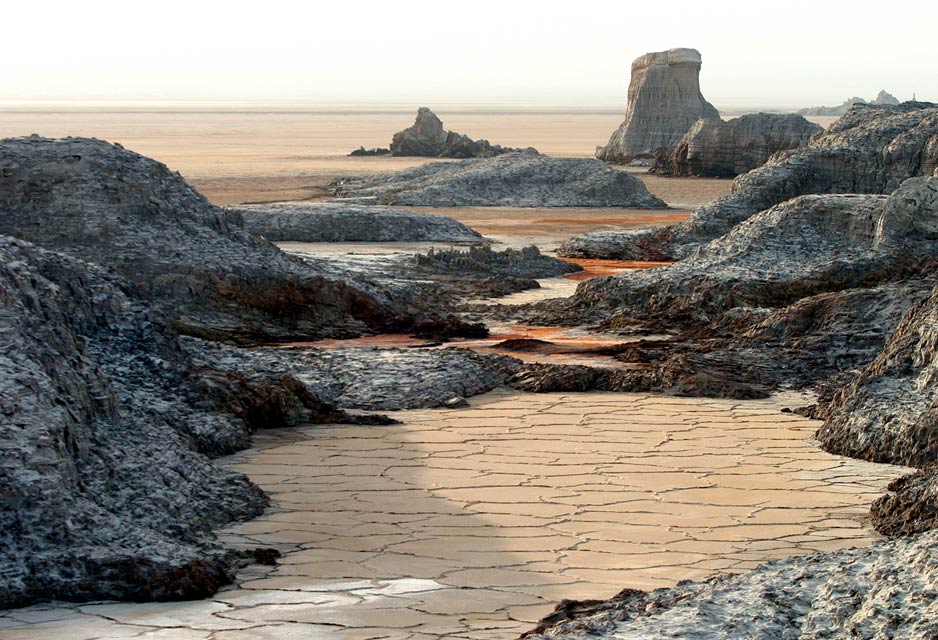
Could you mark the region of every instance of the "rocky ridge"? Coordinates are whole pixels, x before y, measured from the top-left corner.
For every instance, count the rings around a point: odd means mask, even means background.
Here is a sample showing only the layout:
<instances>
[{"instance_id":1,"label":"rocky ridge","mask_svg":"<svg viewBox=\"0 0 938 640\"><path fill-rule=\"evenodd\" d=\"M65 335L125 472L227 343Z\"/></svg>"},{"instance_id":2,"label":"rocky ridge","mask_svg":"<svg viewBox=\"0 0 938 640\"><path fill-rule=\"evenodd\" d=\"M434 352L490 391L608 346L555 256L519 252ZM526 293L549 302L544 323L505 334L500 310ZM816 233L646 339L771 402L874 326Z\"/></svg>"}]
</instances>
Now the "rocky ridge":
<instances>
[{"instance_id":1,"label":"rocky ridge","mask_svg":"<svg viewBox=\"0 0 938 640\"><path fill-rule=\"evenodd\" d=\"M596 157L605 161L624 164L641 157L651 158L660 149L673 147L699 119L719 119L719 113L702 95L699 82L701 55L696 49L678 49L649 53L635 59L632 64L630 84L628 90L628 104L624 122L611 136L606 146L596 148Z\"/></svg>"},{"instance_id":2,"label":"rocky ridge","mask_svg":"<svg viewBox=\"0 0 938 640\"><path fill-rule=\"evenodd\" d=\"M284 241L317 243L322 242L437 242L476 243L484 240L480 234L454 219L444 216L419 213L405 209L374 205L370 206L337 202L287 202L261 205L241 205L230 209L243 218L246 231L274 242Z\"/></svg>"},{"instance_id":3,"label":"rocky ridge","mask_svg":"<svg viewBox=\"0 0 938 640\"><path fill-rule=\"evenodd\" d=\"M845 114L854 106L858 104L888 105L893 106L900 104L900 101L891 94L884 90L880 90L876 97L871 101L867 101L860 97L855 96L846 100L840 105L833 107L826 107L822 106L802 109L797 112L801 115L820 116L841 116Z\"/></svg>"},{"instance_id":4,"label":"rocky ridge","mask_svg":"<svg viewBox=\"0 0 938 640\"><path fill-rule=\"evenodd\" d=\"M389 205L430 206L594 207L667 208L665 203L649 193L642 181L626 172L616 170L597 160L581 158L552 158L528 152L502 155L495 158L425 164L396 173L338 180L332 184L334 195Z\"/></svg>"},{"instance_id":5,"label":"rocky ridge","mask_svg":"<svg viewBox=\"0 0 938 640\"><path fill-rule=\"evenodd\" d=\"M727 121L716 119L702 119L697 121L673 147L656 155L655 162L649 172L665 175L687 176L732 177L745 173L762 165L775 153L805 145L811 137L823 131L822 127L808 121L800 115L758 113L741 116Z\"/></svg>"},{"instance_id":6,"label":"rocky ridge","mask_svg":"<svg viewBox=\"0 0 938 640\"><path fill-rule=\"evenodd\" d=\"M609 231L588 233L571 239L563 244L558 253L563 256L644 260L682 259L703 243L727 233L732 227L760 211L800 195L834 193L889 194L910 177L931 175L938 166L938 104L906 102L898 106L880 106L858 105L821 135L816 136L805 146L775 154L765 165L736 178L731 195L719 199L697 210L690 219L677 225L634 231Z\"/></svg>"}]
</instances>

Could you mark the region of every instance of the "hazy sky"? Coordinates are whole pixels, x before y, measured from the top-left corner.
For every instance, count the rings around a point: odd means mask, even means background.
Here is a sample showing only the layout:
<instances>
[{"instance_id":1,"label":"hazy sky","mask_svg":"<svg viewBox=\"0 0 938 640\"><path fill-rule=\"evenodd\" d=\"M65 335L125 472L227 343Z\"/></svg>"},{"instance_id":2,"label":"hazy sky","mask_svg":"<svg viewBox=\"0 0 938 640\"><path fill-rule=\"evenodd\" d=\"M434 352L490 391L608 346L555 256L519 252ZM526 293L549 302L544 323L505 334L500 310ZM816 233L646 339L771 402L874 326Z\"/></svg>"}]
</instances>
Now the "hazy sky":
<instances>
[{"instance_id":1,"label":"hazy sky","mask_svg":"<svg viewBox=\"0 0 938 640\"><path fill-rule=\"evenodd\" d=\"M496 102L588 107L624 104L631 60L642 53L676 47L697 47L703 54L702 88L706 97L719 106L835 104L852 95L870 98L882 87L902 98L938 99L938 57L935 46L938 2L898 0L871 2L722 0L611 1L407 0L325 2L158 0L151 2L88 0L63 2L6 0L2 12L4 27L0 43L0 102L35 100L220 100L343 104Z\"/></svg>"}]
</instances>

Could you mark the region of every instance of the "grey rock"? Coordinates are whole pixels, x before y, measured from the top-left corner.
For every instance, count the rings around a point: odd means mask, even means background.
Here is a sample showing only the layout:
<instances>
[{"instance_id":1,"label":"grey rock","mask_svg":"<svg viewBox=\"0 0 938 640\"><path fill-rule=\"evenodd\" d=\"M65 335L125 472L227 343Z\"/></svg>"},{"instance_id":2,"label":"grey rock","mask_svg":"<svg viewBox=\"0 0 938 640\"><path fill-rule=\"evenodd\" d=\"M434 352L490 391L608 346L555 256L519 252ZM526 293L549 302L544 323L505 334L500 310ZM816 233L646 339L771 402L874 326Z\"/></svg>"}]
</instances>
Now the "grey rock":
<instances>
[{"instance_id":1,"label":"grey rock","mask_svg":"<svg viewBox=\"0 0 938 640\"><path fill-rule=\"evenodd\" d=\"M186 345L195 342L196 362L204 366L228 371L259 372L269 376L289 376L298 380L315 396L346 409L391 411L395 410L444 406L454 397L466 398L491 390L501 385L523 366L518 361L505 356L482 354L461 348L421 349L358 347L332 350L311 348L268 348L242 349L187 339Z\"/></svg>"},{"instance_id":2,"label":"grey rock","mask_svg":"<svg viewBox=\"0 0 938 640\"><path fill-rule=\"evenodd\" d=\"M329 280L308 264L245 232L240 217L210 204L178 175L156 161L99 140L76 138L56 140L33 137L0 141L0 232L70 253L116 270L133 284L135 296L151 301L172 317L178 328L195 334L229 338L282 339L297 337L359 335L398 321L399 311L344 282Z\"/></svg>"},{"instance_id":3,"label":"grey rock","mask_svg":"<svg viewBox=\"0 0 938 640\"><path fill-rule=\"evenodd\" d=\"M215 466L208 457L245 447L254 428L320 420L341 420L344 414L320 402L294 380L249 372L240 374L193 366L163 314L127 294L133 287L113 272L60 253L47 251L26 242L0 236L0 427L0 493L5 496L0 521L0 608L53 598L75 600L110 598L142 600L204 597L230 581L236 558L210 541L212 528L258 515L268 503L264 494L241 474Z\"/></svg>"},{"instance_id":4,"label":"grey rock","mask_svg":"<svg viewBox=\"0 0 938 640\"><path fill-rule=\"evenodd\" d=\"M848 193L889 194L910 177L931 175L938 166L938 104L906 102L898 106L880 106L858 105L825 132L816 136L805 146L775 154L765 165L735 178L732 195L720 198L697 210L689 220L673 226L634 231L590 233L575 237L562 245L558 253L570 257L583 257L655 260L678 259L688 255L699 245L728 232L733 226L755 214L783 201L805 194Z\"/></svg>"},{"instance_id":5,"label":"grey rock","mask_svg":"<svg viewBox=\"0 0 938 640\"><path fill-rule=\"evenodd\" d=\"M667 208L665 203L649 193L642 181L626 172L614 169L597 160L581 158L551 158L526 152L503 155L495 158L428 164L391 174L339 180L333 184L335 195L342 197L377 197L382 204L421 206L597 207Z\"/></svg>"},{"instance_id":6,"label":"grey rock","mask_svg":"<svg viewBox=\"0 0 938 640\"><path fill-rule=\"evenodd\" d=\"M938 636L938 572L938 532L914 538L878 543L863 548L796 557L766 564L744 574L711 578L702 582L684 582L672 588L646 592L627 589L608 601L564 601L537 628L521 637L527 640L602 638L618 640L672 638L708 640L715 638L855 639L894 638L898 640L913 640Z\"/></svg>"},{"instance_id":7,"label":"grey rock","mask_svg":"<svg viewBox=\"0 0 938 640\"><path fill-rule=\"evenodd\" d=\"M719 119L719 113L702 95L699 83L701 56L696 49L672 49L667 51L646 54L633 61L628 96L628 104L624 122L611 136L607 145L596 149L596 157L605 161L626 164L638 157L651 157L660 149L673 147L699 119Z\"/></svg>"},{"instance_id":8,"label":"grey rock","mask_svg":"<svg viewBox=\"0 0 938 640\"><path fill-rule=\"evenodd\" d=\"M817 116L841 116L845 114L854 106L858 104L888 105L890 106L899 105L900 101L891 94L881 89L875 98L869 102L862 98L855 96L846 100L840 105L833 107L815 107L803 109L797 112L802 115Z\"/></svg>"},{"instance_id":9,"label":"grey rock","mask_svg":"<svg viewBox=\"0 0 938 640\"><path fill-rule=\"evenodd\" d=\"M334 202L289 202L263 205L242 205L231 209L242 217L247 231L271 241L320 242L483 242L482 236L462 223L445 216L420 213L405 209Z\"/></svg>"},{"instance_id":10,"label":"grey rock","mask_svg":"<svg viewBox=\"0 0 938 640\"><path fill-rule=\"evenodd\" d=\"M897 105L901 103L896 97L889 93L884 90L880 90L880 91L877 95L872 102L873 104L884 105Z\"/></svg>"},{"instance_id":11,"label":"grey rock","mask_svg":"<svg viewBox=\"0 0 938 640\"><path fill-rule=\"evenodd\" d=\"M389 149L392 156L442 157L449 158L467 158L490 157L520 150L491 144L486 140L474 140L465 135L445 130L442 122L427 106L418 109L414 125L394 134Z\"/></svg>"},{"instance_id":12,"label":"grey rock","mask_svg":"<svg viewBox=\"0 0 938 640\"><path fill-rule=\"evenodd\" d=\"M638 318L667 319L669 324L709 322L733 307L784 307L808 296L862 286L869 287L918 275L928 260L938 258L938 200L932 196L938 187L938 180L932 177L909 179L889 197L877 195L820 195L800 196L756 214L671 266L625 273L618 276L593 279L582 284L570 302L571 306L607 310Z\"/></svg>"},{"instance_id":13,"label":"grey rock","mask_svg":"<svg viewBox=\"0 0 938 640\"><path fill-rule=\"evenodd\" d=\"M665 175L687 176L732 177L749 171L763 164L775 153L804 145L814 135L823 131L822 127L808 121L801 115L756 113L742 116L725 122L717 119L699 119L672 149L658 154L650 172Z\"/></svg>"}]
</instances>

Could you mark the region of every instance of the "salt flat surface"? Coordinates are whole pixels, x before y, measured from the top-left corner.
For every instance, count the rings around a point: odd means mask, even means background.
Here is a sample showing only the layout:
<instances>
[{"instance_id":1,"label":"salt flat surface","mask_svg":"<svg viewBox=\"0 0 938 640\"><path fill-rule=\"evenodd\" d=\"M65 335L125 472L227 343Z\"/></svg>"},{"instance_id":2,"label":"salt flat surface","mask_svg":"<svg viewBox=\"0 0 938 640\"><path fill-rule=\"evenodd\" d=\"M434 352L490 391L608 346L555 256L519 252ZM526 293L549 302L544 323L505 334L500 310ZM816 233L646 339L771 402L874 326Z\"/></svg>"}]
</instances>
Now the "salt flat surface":
<instances>
[{"instance_id":1,"label":"salt flat surface","mask_svg":"<svg viewBox=\"0 0 938 640\"><path fill-rule=\"evenodd\" d=\"M241 584L204 601L181 603L55 605L13 610L0 617L0 638L9 639L171 638L177 640L436 638L513 638L564 598L609 597L623 587L650 589L721 572L740 572L772 558L864 545L876 536L864 523L870 502L905 469L833 456L820 451L810 439L818 423L779 410L807 402L793 393L762 401L704 400L630 394L522 394L499 390L474 399L469 409L408 411L394 414L406 423L393 426L316 426L259 433L256 447L224 461L246 473L272 495L275 506L265 517L227 529L221 539L234 546L274 546L285 554L277 568L251 568L240 575Z\"/></svg>"}]
</instances>

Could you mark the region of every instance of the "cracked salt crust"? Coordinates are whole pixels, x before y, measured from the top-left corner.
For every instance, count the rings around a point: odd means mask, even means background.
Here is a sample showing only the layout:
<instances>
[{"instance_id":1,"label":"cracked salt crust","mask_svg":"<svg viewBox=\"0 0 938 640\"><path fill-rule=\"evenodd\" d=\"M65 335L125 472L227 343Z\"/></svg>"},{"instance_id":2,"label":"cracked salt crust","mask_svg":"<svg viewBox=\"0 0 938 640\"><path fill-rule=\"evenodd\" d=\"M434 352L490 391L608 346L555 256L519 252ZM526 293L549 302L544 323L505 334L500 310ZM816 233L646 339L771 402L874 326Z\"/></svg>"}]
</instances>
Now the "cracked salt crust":
<instances>
[{"instance_id":1,"label":"cracked salt crust","mask_svg":"<svg viewBox=\"0 0 938 640\"><path fill-rule=\"evenodd\" d=\"M803 404L805 399L790 393L767 401L742 402L599 393L531 395L500 391L476 398L469 409L398 412L403 426L316 426L259 433L256 447L225 461L245 473L272 495L276 507L262 518L224 530L220 539L233 546L274 546L286 553L278 567L246 569L239 585L204 601L180 603L50 605L10 611L0 617L0 639L29 639L170 638L174 640L364 639L513 638L564 598L608 597L624 587L651 589L717 573L745 571L769 559L867 544L875 536L865 524L869 504L903 468L826 455L810 439L819 423L779 412L781 407Z\"/></svg>"}]
</instances>

